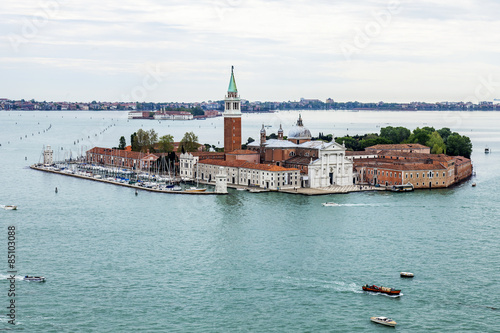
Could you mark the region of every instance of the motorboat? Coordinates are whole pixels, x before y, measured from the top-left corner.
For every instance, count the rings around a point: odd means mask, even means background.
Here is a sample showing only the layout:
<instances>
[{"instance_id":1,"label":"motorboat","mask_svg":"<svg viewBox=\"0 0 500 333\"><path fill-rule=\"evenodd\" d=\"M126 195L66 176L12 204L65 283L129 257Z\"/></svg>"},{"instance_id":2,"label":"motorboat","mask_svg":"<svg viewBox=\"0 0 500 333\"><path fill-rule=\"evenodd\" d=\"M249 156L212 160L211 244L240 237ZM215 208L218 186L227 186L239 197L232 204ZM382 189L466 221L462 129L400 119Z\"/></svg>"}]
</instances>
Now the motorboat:
<instances>
[{"instance_id":1,"label":"motorboat","mask_svg":"<svg viewBox=\"0 0 500 333\"><path fill-rule=\"evenodd\" d=\"M327 203L322 203L323 206L328 207L335 206L339 206L339 204L332 202L325 202Z\"/></svg>"},{"instance_id":2,"label":"motorboat","mask_svg":"<svg viewBox=\"0 0 500 333\"><path fill-rule=\"evenodd\" d=\"M185 190L185 192L205 192L206 190L206 188L190 187L190 188Z\"/></svg>"},{"instance_id":3,"label":"motorboat","mask_svg":"<svg viewBox=\"0 0 500 333\"><path fill-rule=\"evenodd\" d=\"M4 208L6 210L17 210L17 206L13 205L5 205Z\"/></svg>"},{"instance_id":4,"label":"motorboat","mask_svg":"<svg viewBox=\"0 0 500 333\"><path fill-rule=\"evenodd\" d=\"M45 277L39 276L26 276L22 279L25 281L36 282L44 282L46 281Z\"/></svg>"},{"instance_id":5,"label":"motorboat","mask_svg":"<svg viewBox=\"0 0 500 333\"><path fill-rule=\"evenodd\" d=\"M370 320L373 322L384 325L393 327L396 326L397 323L393 320L389 318L381 316L377 317L370 317Z\"/></svg>"},{"instance_id":6,"label":"motorboat","mask_svg":"<svg viewBox=\"0 0 500 333\"><path fill-rule=\"evenodd\" d=\"M393 185L390 190L393 192L404 192L413 191L414 189L413 185L410 183L403 185Z\"/></svg>"},{"instance_id":7,"label":"motorboat","mask_svg":"<svg viewBox=\"0 0 500 333\"><path fill-rule=\"evenodd\" d=\"M472 187L475 187L476 185L476 183L472 183Z\"/></svg>"},{"instance_id":8,"label":"motorboat","mask_svg":"<svg viewBox=\"0 0 500 333\"><path fill-rule=\"evenodd\" d=\"M373 292L382 293L390 295L399 295L401 291L402 290L397 290L393 288L384 287L380 286L381 287L374 285L365 285L361 287L364 291L368 291Z\"/></svg>"},{"instance_id":9,"label":"motorboat","mask_svg":"<svg viewBox=\"0 0 500 333\"><path fill-rule=\"evenodd\" d=\"M407 278L413 278L414 276L414 274L410 272L401 272L400 275L400 277Z\"/></svg>"}]
</instances>

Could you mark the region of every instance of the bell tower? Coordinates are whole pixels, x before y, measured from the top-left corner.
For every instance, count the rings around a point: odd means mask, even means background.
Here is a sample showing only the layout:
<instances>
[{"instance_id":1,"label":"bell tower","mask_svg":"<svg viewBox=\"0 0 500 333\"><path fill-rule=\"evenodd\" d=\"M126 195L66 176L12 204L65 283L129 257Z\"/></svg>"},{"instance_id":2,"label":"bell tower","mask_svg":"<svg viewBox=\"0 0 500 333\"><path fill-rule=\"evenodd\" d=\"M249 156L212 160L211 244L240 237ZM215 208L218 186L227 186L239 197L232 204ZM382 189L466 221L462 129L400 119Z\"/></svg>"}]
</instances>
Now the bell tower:
<instances>
[{"instance_id":1,"label":"bell tower","mask_svg":"<svg viewBox=\"0 0 500 333\"><path fill-rule=\"evenodd\" d=\"M227 94L225 98L224 117L224 150L226 153L241 149L241 101L238 94L234 76L234 66L231 67L231 76Z\"/></svg>"}]
</instances>

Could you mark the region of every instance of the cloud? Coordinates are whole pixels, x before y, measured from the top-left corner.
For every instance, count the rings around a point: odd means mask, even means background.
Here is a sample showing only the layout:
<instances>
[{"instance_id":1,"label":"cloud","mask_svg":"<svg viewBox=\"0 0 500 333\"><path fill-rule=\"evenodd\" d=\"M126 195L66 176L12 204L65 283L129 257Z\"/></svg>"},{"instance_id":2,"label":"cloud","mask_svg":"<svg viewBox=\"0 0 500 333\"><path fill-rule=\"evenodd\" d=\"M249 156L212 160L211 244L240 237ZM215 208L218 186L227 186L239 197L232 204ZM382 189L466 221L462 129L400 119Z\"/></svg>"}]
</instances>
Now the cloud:
<instances>
[{"instance_id":1,"label":"cloud","mask_svg":"<svg viewBox=\"0 0 500 333\"><path fill-rule=\"evenodd\" d=\"M445 98L456 98L467 94L467 84L462 84L453 91L453 82L469 82L472 87L478 76L498 72L495 60L500 52L500 24L495 17L500 8L496 2L487 0L480 3L471 0L437 1L390 0L386 1L268 0L140 1L85 1L68 2L49 0L35 7L31 1L7 0L0 15L0 65L10 75L25 74L28 68L34 80L44 81L47 68L51 69L54 77L65 77L72 72L87 83L97 76L107 83L119 87L114 94L119 96L125 82L140 81L147 63L163 67L168 74L164 84L149 96L189 101L223 98L229 66L236 65L242 97L259 100L293 100L302 97L371 100L434 99L440 90ZM68 95L64 85L48 82L47 100ZM81 97L92 101L96 94L104 94L102 85L81 86ZM431 91L428 78L449 88ZM0 86L0 90L14 92L5 81ZM13 35L22 38L16 48L12 41ZM24 90L14 94L20 97Z\"/></svg>"}]
</instances>

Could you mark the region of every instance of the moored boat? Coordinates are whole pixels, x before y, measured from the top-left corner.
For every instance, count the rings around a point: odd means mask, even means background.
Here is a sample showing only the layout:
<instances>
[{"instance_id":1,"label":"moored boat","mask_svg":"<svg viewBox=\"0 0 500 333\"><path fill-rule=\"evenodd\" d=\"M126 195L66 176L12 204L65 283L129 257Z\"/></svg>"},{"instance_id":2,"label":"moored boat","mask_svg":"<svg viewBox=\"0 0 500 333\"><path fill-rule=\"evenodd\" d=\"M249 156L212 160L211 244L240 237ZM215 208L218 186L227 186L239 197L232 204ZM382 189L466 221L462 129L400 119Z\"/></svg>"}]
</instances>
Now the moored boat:
<instances>
[{"instance_id":1,"label":"moored boat","mask_svg":"<svg viewBox=\"0 0 500 333\"><path fill-rule=\"evenodd\" d=\"M45 282L45 277L39 276L26 276L22 279L25 281L38 282Z\"/></svg>"},{"instance_id":2,"label":"moored boat","mask_svg":"<svg viewBox=\"0 0 500 333\"><path fill-rule=\"evenodd\" d=\"M188 189L184 191L187 192L205 192L206 190L206 188L199 188L195 187L191 187Z\"/></svg>"},{"instance_id":3,"label":"moored boat","mask_svg":"<svg viewBox=\"0 0 500 333\"><path fill-rule=\"evenodd\" d=\"M362 288L364 291L368 291L373 292L382 293L390 295L399 295L401 291L402 290L397 290L393 288L383 287L384 286L369 285L365 284L367 285L362 286Z\"/></svg>"},{"instance_id":4,"label":"moored boat","mask_svg":"<svg viewBox=\"0 0 500 333\"><path fill-rule=\"evenodd\" d=\"M370 317L370 320L373 322L388 326L394 327L397 323L393 320L389 318L381 316L377 317Z\"/></svg>"},{"instance_id":5,"label":"moored boat","mask_svg":"<svg viewBox=\"0 0 500 333\"><path fill-rule=\"evenodd\" d=\"M409 278L413 278L414 276L414 274L410 272L401 272L400 275L400 277Z\"/></svg>"}]
</instances>

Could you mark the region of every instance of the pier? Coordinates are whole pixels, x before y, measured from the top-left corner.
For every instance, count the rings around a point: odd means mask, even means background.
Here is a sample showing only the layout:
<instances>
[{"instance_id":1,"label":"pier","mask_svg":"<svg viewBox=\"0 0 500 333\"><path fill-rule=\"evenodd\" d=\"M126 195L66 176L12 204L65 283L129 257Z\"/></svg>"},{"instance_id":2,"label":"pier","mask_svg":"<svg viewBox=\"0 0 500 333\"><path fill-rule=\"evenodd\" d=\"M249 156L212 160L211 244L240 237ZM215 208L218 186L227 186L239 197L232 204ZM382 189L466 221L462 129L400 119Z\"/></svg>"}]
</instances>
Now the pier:
<instances>
[{"instance_id":1,"label":"pier","mask_svg":"<svg viewBox=\"0 0 500 333\"><path fill-rule=\"evenodd\" d=\"M185 191L161 190L163 189L150 188L139 186L135 184L122 183L117 181L113 181L105 179L100 178L96 178L93 176L89 176L64 172L60 170L49 169L49 168L42 165L31 165L30 169L61 175L74 177L82 179L95 181L109 184L132 188L138 190L160 193L174 194L197 195L223 195L226 193L206 192L194 192L183 190Z\"/></svg>"}]
</instances>

